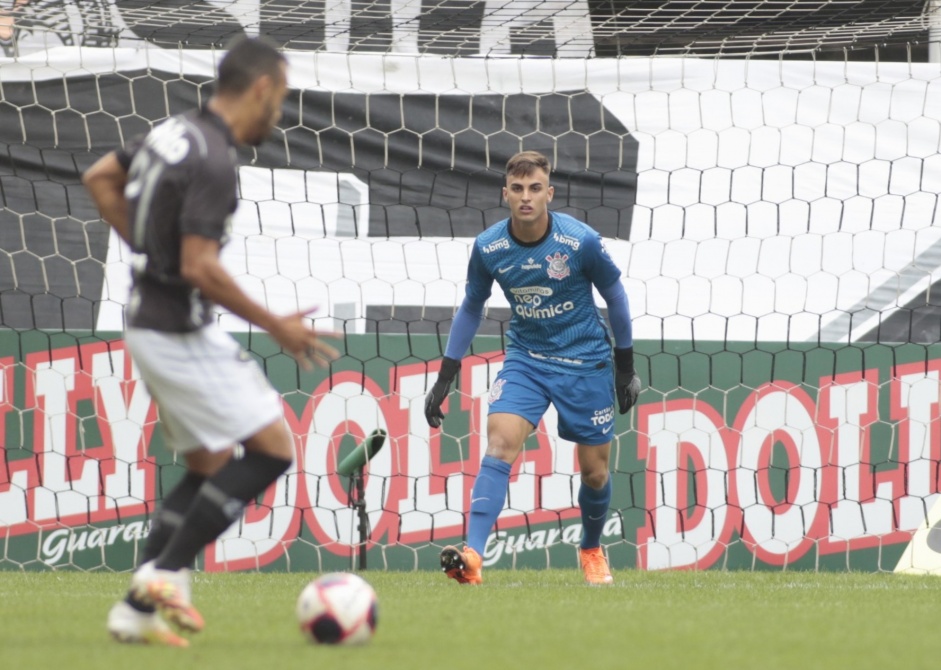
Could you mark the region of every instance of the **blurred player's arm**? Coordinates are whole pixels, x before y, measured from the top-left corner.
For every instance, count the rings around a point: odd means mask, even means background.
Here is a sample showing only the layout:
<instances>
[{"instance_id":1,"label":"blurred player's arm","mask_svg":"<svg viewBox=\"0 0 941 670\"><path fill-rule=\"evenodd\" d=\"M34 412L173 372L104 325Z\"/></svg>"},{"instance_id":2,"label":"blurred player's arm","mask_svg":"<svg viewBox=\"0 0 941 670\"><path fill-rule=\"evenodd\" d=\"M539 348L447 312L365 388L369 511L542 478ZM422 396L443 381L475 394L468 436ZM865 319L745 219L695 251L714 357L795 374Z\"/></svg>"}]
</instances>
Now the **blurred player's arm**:
<instances>
[{"instance_id":1,"label":"blurred player's arm","mask_svg":"<svg viewBox=\"0 0 941 670\"><path fill-rule=\"evenodd\" d=\"M453 320L445 352L436 382L426 396L425 407L426 419L430 427L440 427L444 417L441 406L449 393L453 381L461 367L461 360L469 347L482 321L484 304L489 297L493 279L483 264L475 243L468 266L466 294Z\"/></svg>"},{"instance_id":2,"label":"blurred player's arm","mask_svg":"<svg viewBox=\"0 0 941 670\"><path fill-rule=\"evenodd\" d=\"M112 151L99 159L82 175L82 181L96 205L103 220L109 224L121 237L126 242L130 244L130 229L128 219L128 206L124 192L128 177L127 169L119 159L117 152Z\"/></svg>"}]
</instances>

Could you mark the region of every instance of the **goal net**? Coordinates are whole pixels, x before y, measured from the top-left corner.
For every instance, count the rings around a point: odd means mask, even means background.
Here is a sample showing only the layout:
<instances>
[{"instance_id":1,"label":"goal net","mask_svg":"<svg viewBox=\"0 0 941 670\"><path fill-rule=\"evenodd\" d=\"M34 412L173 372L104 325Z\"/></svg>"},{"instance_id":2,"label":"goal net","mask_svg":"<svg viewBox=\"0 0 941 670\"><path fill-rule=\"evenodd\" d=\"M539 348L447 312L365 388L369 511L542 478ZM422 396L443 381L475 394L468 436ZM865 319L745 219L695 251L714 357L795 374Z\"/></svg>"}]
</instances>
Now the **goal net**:
<instances>
[{"instance_id":1,"label":"goal net","mask_svg":"<svg viewBox=\"0 0 941 670\"><path fill-rule=\"evenodd\" d=\"M100 156L166 118L208 100L216 65L233 36L265 34L283 45L291 66L285 114L270 142L240 154L240 204L222 260L251 296L278 312L319 304L316 325L344 333L343 357L327 372L304 373L261 332L220 311L219 321L247 347L282 394L297 450L296 464L199 560L202 570L436 567L439 549L464 538L472 482L484 450L487 395L500 366L512 306L495 293L437 431L426 427L422 401L436 374L452 317L462 298L472 238L508 214L500 199L504 162L519 149L541 150L553 161L554 208L590 223L624 272L643 391L637 408L616 421L611 462L614 495L602 542L614 568L935 570L932 532L941 482L941 301L941 228L935 225L941 181L941 65L933 61L935 5L910 2L672 2L396 0L374 1L9 0L0 8L0 345L0 569L129 569L137 558L156 505L183 469L165 446L156 410L121 342L131 254L98 217L79 175ZM507 503L487 546L486 566L574 567L581 531L575 446L557 437L557 417L550 408L513 469ZM378 429L388 437L358 478L338 474L337 465Z\"/></svg>"}]
</instances>

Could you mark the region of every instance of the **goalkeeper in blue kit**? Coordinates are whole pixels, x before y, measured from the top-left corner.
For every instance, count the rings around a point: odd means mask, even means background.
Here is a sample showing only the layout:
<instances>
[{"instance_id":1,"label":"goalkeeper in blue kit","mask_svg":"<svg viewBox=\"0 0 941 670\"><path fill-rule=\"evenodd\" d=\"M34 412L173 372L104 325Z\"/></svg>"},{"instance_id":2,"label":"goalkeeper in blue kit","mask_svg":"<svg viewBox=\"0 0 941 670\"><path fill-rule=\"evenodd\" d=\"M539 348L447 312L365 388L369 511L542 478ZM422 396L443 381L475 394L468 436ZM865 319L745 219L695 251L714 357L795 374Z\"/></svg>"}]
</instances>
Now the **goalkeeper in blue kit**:
<instances>
[{"instance_id":1,"label":"goalkeeper in blue kit","mask_svg":"<svg viewBox=\"0 0 941 670\"><path fill-rule=\"evenodd\" d=\"M482 557L489 534L505 503L511 467L523 449L525 441L552 402L558 413L559 437L576 443L581 482L578 499L584 529L578 556L588 584L611 584L613 580L600 541L611 498L609 462L615 407L623 415L635 404L642 385L634 369L632 331L628 300L621 283L621 273L602 246L600 235L587 225L566 214L548 211L554 189L549 184L549 159L536 151L516 153L507 163L503 195L511 214L476 237L468 265L466 295L454 318L438 378L425 399L425 415L430 426L439 428L444 417L441 407L480 324L486 300L490 297L494 279L503 291L512 311L504 365L491 387L487 429L487 448L473 487L466 547L446 546L441 553L441 566L448 576L463 584L482 584ZM593 299L593 285L606 302L614 343Z\"/></svg>"}]
</instances>

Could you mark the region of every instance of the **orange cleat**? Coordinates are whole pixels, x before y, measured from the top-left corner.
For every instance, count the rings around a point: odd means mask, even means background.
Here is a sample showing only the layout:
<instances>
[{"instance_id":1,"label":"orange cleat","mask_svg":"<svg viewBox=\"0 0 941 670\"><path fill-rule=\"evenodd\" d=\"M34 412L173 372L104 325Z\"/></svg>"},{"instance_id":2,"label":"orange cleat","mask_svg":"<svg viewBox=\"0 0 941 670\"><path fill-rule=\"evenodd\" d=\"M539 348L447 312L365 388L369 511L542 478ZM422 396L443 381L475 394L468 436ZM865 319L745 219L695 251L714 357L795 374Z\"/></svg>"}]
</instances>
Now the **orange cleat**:
<instances>
[{"instance_id":1,"label":"orange cleat","mask_svg":"<svg viewBox=\"0 0 941 670\"><path fill-rule=\"evenodd\" d=\"M142 565L132 578L131 591L136 599L145 604L153 605L167 621L183 631L195 633L201 631L204 626L203 617L190 602L189 591L189 571L171 571L154 569L152 562Z\"/></svg>"},{"instance_id":2,"label":"orange cleat","mask_svg":"<svg viewBox=\"0 0 941 670\"><path fill-rule=\"evenodd\" d=\"M113 606L108 615L107 628L112 637L118 642L130 644L149 644L184 648L189 646L189 642L172 631L157 613L148 613L137 611L124 601L120 601Z\"/></svg>"},{"instance_id":3,"label":"orange cleat","mask_svg":"<svg viewBox=\"0 0 941 670\"><path fill-rule=\"evenodd\" d=\"M593 585L608 585L613 584L613 578L610 572L607 560L601 547L589 549L579 549L579 557L581 566L587 583Z\"/></svg>"},{"instance_id":4,"label":"orange cleat","mask_svg":"<svg viewBox=\"0 0 941 670\"><path fill-rule=\"evenodd\" d=\"M453 546L447 546L441 551L440 560L442 569L448 577L461 584L482 585L482 560L480 556L474 549L465 546L462 552Z\"/></svg>"}]
</instances>

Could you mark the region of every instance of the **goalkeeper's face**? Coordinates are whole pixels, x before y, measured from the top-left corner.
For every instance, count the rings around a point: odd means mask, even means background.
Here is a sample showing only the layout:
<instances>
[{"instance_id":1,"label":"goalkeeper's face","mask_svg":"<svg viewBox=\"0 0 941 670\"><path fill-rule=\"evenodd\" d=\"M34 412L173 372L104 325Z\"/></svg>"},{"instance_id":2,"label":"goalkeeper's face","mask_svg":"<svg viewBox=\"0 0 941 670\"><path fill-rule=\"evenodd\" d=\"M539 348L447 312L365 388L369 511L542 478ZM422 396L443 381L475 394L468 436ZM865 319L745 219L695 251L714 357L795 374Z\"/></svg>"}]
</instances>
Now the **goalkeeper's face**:
<instances>
[{"instance_id":1,"label":"goalkeeper's face","mask_svg":"<svg viewBox=\"0 0 941 670\"><path fill-rule=\"evenodd\" d=\"M512 221L520 225L537 224L548 220L548 205L552 200L554 189L549 184L549 175L542 170L537 169L526 175L513 174L507 175L506 185L503 190L503 196L510 209Z\"/></svg>"}]
</instances>

